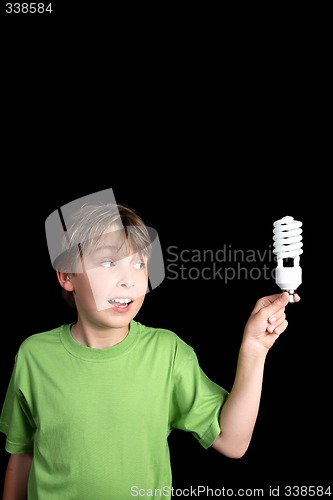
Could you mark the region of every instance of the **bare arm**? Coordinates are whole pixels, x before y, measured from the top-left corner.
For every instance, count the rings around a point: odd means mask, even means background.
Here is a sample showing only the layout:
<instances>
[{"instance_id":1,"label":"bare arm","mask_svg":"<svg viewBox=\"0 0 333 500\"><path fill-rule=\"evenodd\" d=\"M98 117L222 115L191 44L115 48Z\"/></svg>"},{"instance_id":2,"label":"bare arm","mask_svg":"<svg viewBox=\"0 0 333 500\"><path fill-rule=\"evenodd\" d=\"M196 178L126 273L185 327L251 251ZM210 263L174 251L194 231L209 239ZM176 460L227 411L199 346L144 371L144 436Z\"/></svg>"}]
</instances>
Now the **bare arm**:
<instances>
[{"instance_id":1,"label":"bare arm","mask_svg":"<svg viewBox=\"0 0 333 500\"><path fill-rule=\"evenodd\" d=\"M219 452L232 458L239 458L244 455L250 443L259 409L262 387L264 367L267 353L282 332L286 329L288 324L285 318L285 308L289 300L288 292L280 295L274 295L262 298L256 304L245 327L242 342L239 353L234 383L229 396L222 408L220 418L220 424L221 432L212 445ZM295 301L300 301L299 296L295 295Z\"/></svg>"},{"instance_id":2,"label":"bare arm","mask_svg":"<svg viewBox=\"0 0 333 500\"><path fill-rule=\"evenodd\" d=\"M33 457L33 453L25 453L23 454L12 454L9 459L6 471L4 485L3 500L27 500L27 486L30 469Z\"/></svg>"}]
</instances>

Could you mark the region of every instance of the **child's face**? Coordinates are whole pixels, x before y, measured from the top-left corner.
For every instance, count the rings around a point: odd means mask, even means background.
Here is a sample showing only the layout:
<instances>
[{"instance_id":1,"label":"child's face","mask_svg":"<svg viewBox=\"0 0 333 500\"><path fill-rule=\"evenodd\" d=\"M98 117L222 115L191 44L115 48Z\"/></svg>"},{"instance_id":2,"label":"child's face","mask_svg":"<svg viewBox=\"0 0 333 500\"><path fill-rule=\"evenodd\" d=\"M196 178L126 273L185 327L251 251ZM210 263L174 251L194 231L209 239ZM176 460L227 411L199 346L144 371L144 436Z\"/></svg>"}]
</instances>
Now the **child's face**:
<instances>
[{"instance_id":1,"label":"child's face","mask_svg":"<svg viewBox=\"0 0 333 500\"><path fill-rule=\"evenodd\" d=\"M77 273L72 278L77 309L80 314L90 314L100 311L104 318L118 326L128 323L137 313L141 307L147 290L148 283L147 258L132 252L123 230L113 230L103 235L97 246L82 256L82 263L83 273Z\"/></svg>"}]
</instances>

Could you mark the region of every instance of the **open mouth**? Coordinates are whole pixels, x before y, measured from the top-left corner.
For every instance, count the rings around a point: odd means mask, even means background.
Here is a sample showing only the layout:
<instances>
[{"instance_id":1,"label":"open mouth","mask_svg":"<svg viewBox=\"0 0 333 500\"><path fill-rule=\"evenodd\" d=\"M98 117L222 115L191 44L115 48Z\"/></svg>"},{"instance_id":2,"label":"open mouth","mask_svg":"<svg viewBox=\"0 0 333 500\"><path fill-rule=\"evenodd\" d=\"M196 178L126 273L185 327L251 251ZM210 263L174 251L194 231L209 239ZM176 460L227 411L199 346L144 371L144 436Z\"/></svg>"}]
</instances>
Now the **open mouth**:
<instances>
[{"instance_id":1,"label":"open mouth","mask_svg":"<svg viewBox=\"0 0 333 500\"><path fill-rule=\"evenodd\" d=\"M111 299L108 301L110 304L118 309L126 309L133 301L133 299L129 298L113 298L115 299Z\"/></svg>"}]
</instances>

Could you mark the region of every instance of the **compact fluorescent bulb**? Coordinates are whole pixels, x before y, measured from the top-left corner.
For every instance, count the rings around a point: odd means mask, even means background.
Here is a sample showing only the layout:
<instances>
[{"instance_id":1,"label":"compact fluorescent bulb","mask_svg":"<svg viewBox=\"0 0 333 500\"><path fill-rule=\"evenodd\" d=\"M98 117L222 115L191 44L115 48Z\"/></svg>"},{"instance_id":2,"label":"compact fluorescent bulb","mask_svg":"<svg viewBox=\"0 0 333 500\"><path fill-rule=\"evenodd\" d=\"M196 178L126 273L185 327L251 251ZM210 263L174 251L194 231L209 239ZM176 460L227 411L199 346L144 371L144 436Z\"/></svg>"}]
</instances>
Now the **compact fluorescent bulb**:
<instances>
[{"instance_id":1,"label":"compact fluorescent bulb","mask_svg":"<svg viewBox=\"0 0 333 500\"><path fill-rule=\"evenodd\" d=\"M288 302L294 302L294 294L299 285L302 283L302 270L299 264L300 260L300 256L303 252L302 233L302 222L294 220L292 216L286 216L281 219L274 222L273 227L273 235L274 247L273 252L277 257L277 264L275 278L276 283L283 291L287 291L290 297Z\"/></svg>"}]
</instances>

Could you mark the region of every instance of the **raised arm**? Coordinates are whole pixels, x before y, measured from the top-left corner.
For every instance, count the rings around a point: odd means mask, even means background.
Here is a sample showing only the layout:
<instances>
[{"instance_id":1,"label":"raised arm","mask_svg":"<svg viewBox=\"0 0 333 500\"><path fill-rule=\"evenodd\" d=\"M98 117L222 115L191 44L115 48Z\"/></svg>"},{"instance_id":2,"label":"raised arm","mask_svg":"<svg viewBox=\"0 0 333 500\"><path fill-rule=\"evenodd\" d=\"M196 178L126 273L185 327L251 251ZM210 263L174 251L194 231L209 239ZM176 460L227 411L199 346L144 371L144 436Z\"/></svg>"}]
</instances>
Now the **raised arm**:
<instances>
[{"instance_id":1,"label":"raised arm","mask_svg":"<svg viewBox=\"0 0 333 500\"><path fill-rule=\"evenodd\" d=\"M288 292L264 297L258 300L246 324L240 348L234 382L228 398L221 410L220 419L221 433L211 446L221 453L232 458L239 458L243 456L250 443L258 413L262 389L264 366L267 353L279 336L289 326L284 312L289 300ZM295 293L295 302L299 301L300 297Z\"/></svg>"}]
</instances>

